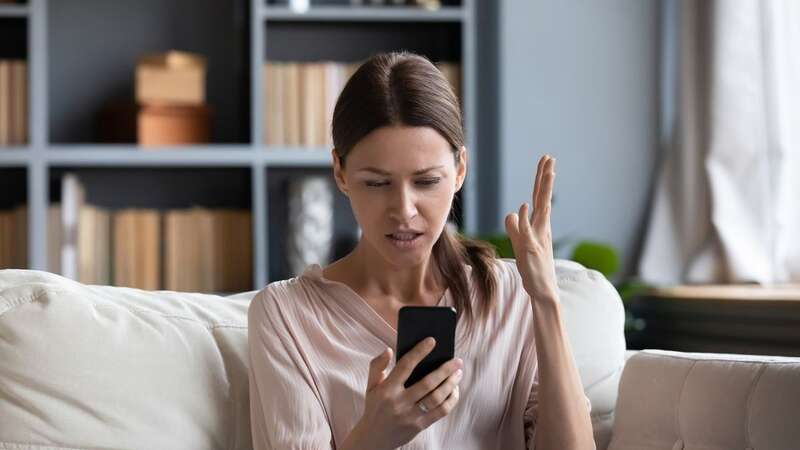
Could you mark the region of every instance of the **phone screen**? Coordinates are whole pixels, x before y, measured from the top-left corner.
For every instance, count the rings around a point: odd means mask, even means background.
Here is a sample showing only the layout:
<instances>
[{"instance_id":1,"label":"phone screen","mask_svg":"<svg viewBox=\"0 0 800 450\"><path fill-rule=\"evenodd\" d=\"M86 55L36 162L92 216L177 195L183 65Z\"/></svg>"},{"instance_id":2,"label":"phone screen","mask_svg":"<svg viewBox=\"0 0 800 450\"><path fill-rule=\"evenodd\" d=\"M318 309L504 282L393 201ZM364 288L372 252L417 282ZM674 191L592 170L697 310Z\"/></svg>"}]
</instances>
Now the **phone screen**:
<instances>
[{"instance_id":1,"label":"phone screen","mask_svg":"<svg viewBox=\"0 0 800 450\"><path fill-rule=\"evenodd\" d=\"M396 358L398 362L403 356L421 341L428 337L433 337L436 341L436 346L414 369L405 383L407 389L443 364L454 357L454 348L456 325L456 309L449 307L405 306L400 309L398 320L398 334Z\"/></svg>"}]
</instances>

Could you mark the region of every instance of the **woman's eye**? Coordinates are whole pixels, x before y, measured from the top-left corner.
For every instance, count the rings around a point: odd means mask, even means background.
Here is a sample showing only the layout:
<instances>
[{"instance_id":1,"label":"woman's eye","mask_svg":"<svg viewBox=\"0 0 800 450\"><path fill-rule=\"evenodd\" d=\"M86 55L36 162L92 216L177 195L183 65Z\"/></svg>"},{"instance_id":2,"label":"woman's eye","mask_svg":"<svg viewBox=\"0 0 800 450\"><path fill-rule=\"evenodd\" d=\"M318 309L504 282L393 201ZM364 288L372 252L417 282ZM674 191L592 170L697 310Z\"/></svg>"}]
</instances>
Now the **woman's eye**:
<instances>
[{"instance_id":1,"label":"woman's eye","mask_svg":"<svg viewBox=\"0 0 800 450\"><path fill-rule=\"evenodd\" d=\"M417 184L425 186L429 186L437 184L440 180L440 178L436 177L438 178L434 178L422 179L417 181Z\"/></svg>"},{"instance_id":2,"label":"woman's eye","mask_svg":"<svg viewBox=\"0 0 800 450\"><path fill-rule=\"evenodd\" d=\"M369 187L382 187L387 185L390 183L387 181L366 181L365 184Z\"/></svg>"}]
</instances>

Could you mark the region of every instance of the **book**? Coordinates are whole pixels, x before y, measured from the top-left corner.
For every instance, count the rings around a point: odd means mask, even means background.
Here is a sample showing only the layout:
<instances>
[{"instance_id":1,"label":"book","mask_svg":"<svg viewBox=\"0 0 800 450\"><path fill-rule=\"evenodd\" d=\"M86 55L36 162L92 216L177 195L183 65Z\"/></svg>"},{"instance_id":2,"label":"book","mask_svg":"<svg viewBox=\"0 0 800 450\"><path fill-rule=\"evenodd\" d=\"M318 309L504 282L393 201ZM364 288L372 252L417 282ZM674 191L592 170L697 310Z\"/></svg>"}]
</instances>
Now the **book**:
<instances>
[{"instance_id":1,"label":"book","mask_svg":"<svg viewBox=\"0 0 800 450\"><path fill-rule=\"evenodd\" d=\"M26 205L20 205L12 210L12 227L14 231L12 239L14 245L12 262L13 267L23 269L28 267L28 215L28 209Z\"/></svg>"},{"instance_id":2,"label":"book","mask_svg":"<svg viewBox=\"0 0 800 450\"><path fill-rule=\"evenodd\" d=\"M28 267L27 250L28 243L27 234L27 208L24 204L14 208L0 211L0 269L23 269Z\"/></svg>"},{"instance_id":3,"label":"book","mask_svg":"<svg viewBox=\"0 0 800 450\"><path fill-rule=\"evenodd\" d=\"M284 91L283 105L284 109L283 114L285 125L284 133L285 133L284 145L291 146L297 146L301 145L300 110L301 94L299 79L299 65L296 63L287 63L284 67Z\"/></svg>"},{"instance_id":4,"label":"book","mask_svg":"<svg viewBox=\"0 0 800 450\"><path fill-rule=\"evenodd\" d=\"M81 283L90 284L106 285L111 283L110 270L111 261L110 254L110 213L105 209L84 204L79 214L78 229L78 279Z\"/></svg>"},{"instance_id":5,"label":"book","mask_svg":"<svg viewBox=\"0 0 800 450\"><path fill-rule=\"evenodd\" d=\"M48 233L47 237L48 257L48 271L58 274L62 273L61 268L62 229L61 222L61 207L60 203L50 204L47 213L47 227Z\"/></svg>"},{"instance_id":6,"label":"book","mask_svg":"<svg viewBox=\"0 0 800 450\"><path fill-rule=\"evenodd\" d=\"M11 108L10 97L11 92L10 83L10 75L11 73L9 60L0 60L0 146L8 146L11 144L10 133L10 106Z\"/></svg>"},{"instance_id":7,"label":"book","mask_svg":"<svg viewBox=\"0 0 800 450\"><path fill-rule=\"evenodd\" d=\"M332 147L333 143L332 141L331 128L335 106L342 89L345 81L344 77L346 69L345 65L334 63L326 63L324 66L324 118L322 126L322 131L324 138L323 145L327 147Z\"/></svg>"},{"instance_id":8,"label":"book","mask_svg":"<svg viewBox=\"0 0 800 450\"><path fill-rule=\"evenodd\" d=\"M160 231L161 224L159 211L151 209L130 208L117 211L113 217L113 281L115 285L151 290L160 289L161 260L160 255L161 246Z\"/></svg>"},{"instance_id":9,"label":"book","mask_svg":"<svg viewBox=\"0 0 800 450\"><path fill-rule=\"evenodd\" d=\"M264 107L265 124L264 128L266 144L272 146L284 145L286 138L285 133L286 121L284 117L284 101L285 95L284 90L285 64L279 63L267 63L264 67L264 74L265 78L264 87Z\"/></svg>"},{"instance_id":10,"label":"book","mask_svg":"<svg viewBox=\"0 0 800 450\"><path fill-rule=\"evenodd\" d=\"M225 209L211 209L198 207L185 210L171 210L164 213L164 271L165 288L169 290L199 292L240 292L252 288L252 238L251 215L249 211Z\"/></svg>"},{"instance_id":11,"label":"book","mask_svg":"<svg viewBox=\"0 0 800 450\"><path fill-rule=\"evenodd\" d=\"M322 145L324 133L320 130L325 128L323 123L324 119L324 93L323 89L324 83L324 72L320 63L310 63L304 65L305 69L304 116L303 127L305 131L305 135L304 146L315 147Z\"/></svg>"},{"instance_id":12,"label":"book","mask_svg":"<svg viewBox=\"0 0 800 450\"><path fill-rule=\"evenodd\" d=\"M21 60L16 62L13 67L14 77L14 104L12 108L12 115L14 118L15 127L14 138L14 143L18 145L24 145L29 141L28 136L28 70L26 61Z\"/></svg>"}]
</instances>

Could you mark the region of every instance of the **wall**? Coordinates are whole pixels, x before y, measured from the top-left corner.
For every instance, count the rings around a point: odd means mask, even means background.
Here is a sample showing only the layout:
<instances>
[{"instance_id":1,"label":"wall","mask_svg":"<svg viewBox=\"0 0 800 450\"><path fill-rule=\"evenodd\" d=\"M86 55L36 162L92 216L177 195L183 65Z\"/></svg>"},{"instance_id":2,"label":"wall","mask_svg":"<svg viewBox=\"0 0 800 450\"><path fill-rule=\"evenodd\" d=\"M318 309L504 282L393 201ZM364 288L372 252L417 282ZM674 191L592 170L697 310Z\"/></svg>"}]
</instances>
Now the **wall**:
<instances>
[{"instance_id":1,"label":"wall","mask_svg":"<svg viewBox=\"0 0 800 450\"><path fill-rule=\"evenodd\" d=\"M659 2L652 0L557 1L533 0L503 0L498 5L499 59L499 113L498 136L500 154L498 192L500 200L494 228L500 231L505 213L515 211L521 202L529 201L538 156L546 152L556 156L557 162L552 221L554 238L590 239L608 242L620 250L623 261L623 273L633 272L649 203L658 151L659 45ZM567 256L571 246L560 248L557 256Z\"/></svg>"}]
</instances>

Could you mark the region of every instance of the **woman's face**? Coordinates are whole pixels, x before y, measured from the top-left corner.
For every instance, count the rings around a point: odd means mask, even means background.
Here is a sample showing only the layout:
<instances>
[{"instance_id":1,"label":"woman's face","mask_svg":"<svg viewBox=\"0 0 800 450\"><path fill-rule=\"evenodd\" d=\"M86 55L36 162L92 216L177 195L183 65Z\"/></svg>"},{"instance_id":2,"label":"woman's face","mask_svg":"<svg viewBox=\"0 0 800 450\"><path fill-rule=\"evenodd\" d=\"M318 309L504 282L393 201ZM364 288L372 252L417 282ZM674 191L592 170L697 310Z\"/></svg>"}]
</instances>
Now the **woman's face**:
<instances>
[{"instance_id":1,"label":"woman's face","mask_svg":"<svg viewBox=\"0 0 800 450\"><path fill-rule=\"evenodd\" d=\"M339 164L338 158L334 158L334 174L340 190L348 196L356 219L362 230L362 239L392 265L403 266L417 265L426 261L446 222L455 193L461 188L466 171L466 153L463 146L458 155L461 163L457 165L451 145L434 129L427 127L387 126L375 130L359 141L346 157L344 170Z\"/></svg>"}]
</instances>

